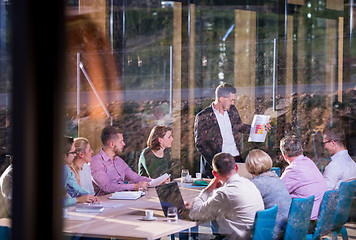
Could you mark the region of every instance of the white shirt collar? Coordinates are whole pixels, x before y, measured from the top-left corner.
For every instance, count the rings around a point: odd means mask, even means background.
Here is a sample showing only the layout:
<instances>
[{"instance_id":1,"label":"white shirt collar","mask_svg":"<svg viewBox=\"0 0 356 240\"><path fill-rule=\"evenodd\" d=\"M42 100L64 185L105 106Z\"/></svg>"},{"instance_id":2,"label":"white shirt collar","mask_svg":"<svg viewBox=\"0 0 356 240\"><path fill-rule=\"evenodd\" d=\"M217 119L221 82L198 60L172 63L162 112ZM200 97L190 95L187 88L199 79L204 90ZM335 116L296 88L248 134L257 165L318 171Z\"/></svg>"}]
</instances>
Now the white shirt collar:
<instances>
[{"instance_id":1,"label":"white shirt collar","mask_svg":"<svg viewBox=\"0 0 356 240\"><path fill-rule=\"evenodd\" d=\"M216 109L215 109L214 105L214 101L211 105L214 113L216 114L223 115L228 111L224 111L224 114L222 114Z\"/></svg>"},{"instance_id":2,"label":"white shirt collar","mask_svg":"<svg viewBox=\"0 0 356 240\"><path fill-rule=\"evenodd\" d=\"M343 156L346 155L348 155L348 150L344 150L340 151L335 154L330 158L333 160L338 159Z\"/></svg>"}]
</instances>

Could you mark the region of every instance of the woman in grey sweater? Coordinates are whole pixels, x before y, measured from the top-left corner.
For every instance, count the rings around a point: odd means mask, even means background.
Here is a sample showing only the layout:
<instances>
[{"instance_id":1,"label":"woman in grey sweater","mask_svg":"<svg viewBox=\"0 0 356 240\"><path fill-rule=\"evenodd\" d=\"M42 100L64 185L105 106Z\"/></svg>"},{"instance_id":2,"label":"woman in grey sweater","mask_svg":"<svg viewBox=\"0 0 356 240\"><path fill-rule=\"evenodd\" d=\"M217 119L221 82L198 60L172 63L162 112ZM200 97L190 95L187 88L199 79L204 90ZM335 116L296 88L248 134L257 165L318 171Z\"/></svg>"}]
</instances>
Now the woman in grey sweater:
<instances>
[{"instance_id":1,"label":"woman in grey sweater","mask_svg":"<svg viewBox=\"0 0 356 240\"><path fill-rule=\"evenodd\" d=\"M276 174L276 173L271 171L272 165L272 160L270 156L265 152L257 149L250 151L246 158L246 168L253 176L252 182L254 183L259 190L263 199L264 203L266 209L278 204L278 209L276 221L276 225L274 229L273 239L282 239L285 228L288 218L289 210L291 202L291 198L284 184Z\"/></svg>"}]
</instances>

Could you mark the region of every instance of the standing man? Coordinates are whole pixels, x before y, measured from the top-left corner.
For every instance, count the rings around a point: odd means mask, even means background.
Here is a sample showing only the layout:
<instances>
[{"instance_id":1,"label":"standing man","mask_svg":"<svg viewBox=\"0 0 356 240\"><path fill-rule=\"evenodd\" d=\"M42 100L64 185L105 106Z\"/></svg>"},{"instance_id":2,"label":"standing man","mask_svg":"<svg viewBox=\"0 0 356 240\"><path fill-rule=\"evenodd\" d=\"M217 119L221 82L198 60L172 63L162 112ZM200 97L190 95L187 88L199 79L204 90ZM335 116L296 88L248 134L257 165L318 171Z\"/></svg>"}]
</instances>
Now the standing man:
<instances>
[{"instance_id":1,"label":"standing man","mask_svg":"<svg viewBox=\"0 0 356 240\"><path fill-rule=\"evenodd\" d=\"M238 147L240 141L239 136L239 132L249 134L251 126L243 123L237 110L234 105L236 97L236 89L229 84L223 83L216 88L214 101L211 105L204 109L196 115L194 127L195 142L195 146L202 156L203 177L208 177L213 178L212 171L212 160L215 154L222 152L229 153L233 156L236 162L243 162ZM265 126L267 131L272 127L269 123Z\"/></svg>"},{"instance_id":2,"label":"standing man","mask_svg":"<svg viewBox=\"0 0 356 240\"><path fill-rule=\"evenodd\" d=\"M256 186L249 180L238 175L238 167L233 157L227 153L219 153L213 157L213 172L214 178L206 188L202 190L198 197L194 199L192 204L187 203L187 208L190 209L189 217L194 220L198 220L203 222L215 220L218 225L218 232L230 239L250 239L255 217L257 211L264 209L264 204L260 193Z\"/></svg>"},{"instance_id":3,"label":"standing man","mask_svg":"<svg viewBox=\"0 0 356 240\"><path fill-rule=\"evenodd\" d=\"M280 149L285 160L289 164L286 168L281 177L281 179L285 185L292 198L304 198L315 195L313 207L311 215L311 230L314 225L318 217L319 210L322 199L327 188L325 180L323 176L313 161L307 157L303 155L303 150L301 142L296 136L286 136L281 140L280 145Z\"/></svg>"},{"instance_id":4,"label":"standing man","mask_svg":"<svg viewBox=\"0 0 356 240\"><path fill-rule=\"evenodd\" d=\"M325 178L328 189L331 190L339 187L342 182L348 181L356 179L356 164L349 154L345 146L345 138L344 131L335 127L331 127L324 130L323 134L323 138L324 148L328 150L332 161L327 165L323 174L324 178Z\"/></svg>"},{"instance_id":5,"label":"standing man","mask_svg":"<svg viewBox=\"0 0 356 240\"><path fill-rule=\"evenodd\" d=\"M91 170L92 176L95 182L100 189L96 189L96 192L100 191L100 195L101 195L118 191L131 190L137 190L140 188L147 188L148 184L151 180L150 178L140 176L136 173L127 165L123 159L118 156L122 151L125 145L122 132L118 127L109 126L104 128L101 135L101 139L103 146L102 150L92 158L91 165Z\"/></svg>"}]
</instances>

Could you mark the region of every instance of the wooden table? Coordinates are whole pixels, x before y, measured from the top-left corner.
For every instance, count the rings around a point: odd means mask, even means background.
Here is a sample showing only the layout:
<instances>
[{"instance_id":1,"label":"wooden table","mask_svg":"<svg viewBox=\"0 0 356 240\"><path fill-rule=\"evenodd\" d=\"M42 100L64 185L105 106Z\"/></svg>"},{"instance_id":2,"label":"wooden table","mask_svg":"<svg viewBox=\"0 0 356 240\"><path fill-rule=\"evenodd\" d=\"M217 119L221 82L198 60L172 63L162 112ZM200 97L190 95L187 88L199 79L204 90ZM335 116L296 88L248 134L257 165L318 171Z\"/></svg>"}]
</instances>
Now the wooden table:
<instances>
[{"instance_id":1,"label":"wooden table","mask_svg":"<svg viewBox=\"0 0 356 240\"><path fill-rule=\"evenodd\" d=\"M98 214L86 213L81 213L75 212L75 207L71 207L67 208L67 218L64 218L64 227L63 232L69 235L95 237L130 239L157 239L187 229L194 227L198 223L191 221L187 221L178 219L177 223L168 222L164 216L158 197L154 188L149 188L146 195L136 200L108 200L109 195L101 197L104 205L111 205L116 204L116 207L105 207L104 211ZM192 201L199 193L202 188L192 187L186 185L180 187L184 201ZM144 221L143 218L147 209L154 210L154 215L157 219L154 221Z\"/></svg>"}]
</instances>

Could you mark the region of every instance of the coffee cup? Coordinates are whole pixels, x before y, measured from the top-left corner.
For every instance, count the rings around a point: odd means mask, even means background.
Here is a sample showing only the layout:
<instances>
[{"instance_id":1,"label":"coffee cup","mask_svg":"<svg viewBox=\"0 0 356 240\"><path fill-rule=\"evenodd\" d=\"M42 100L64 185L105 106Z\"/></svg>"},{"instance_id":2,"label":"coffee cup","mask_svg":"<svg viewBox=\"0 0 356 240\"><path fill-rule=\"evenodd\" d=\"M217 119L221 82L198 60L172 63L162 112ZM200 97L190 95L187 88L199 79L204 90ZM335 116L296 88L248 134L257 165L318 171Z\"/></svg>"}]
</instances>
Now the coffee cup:
<instances>
[{"instance_id":1,"label":"coffee cup","mask_svg":"<svg viewBox=\"0 0 356 240\"><path fill-rule=\"evenodd\" d=\"M154 211L152 210L146 210L145 213L145 218L148 219L152 219L154 214Z\"/></svg>"}]
</instances>

